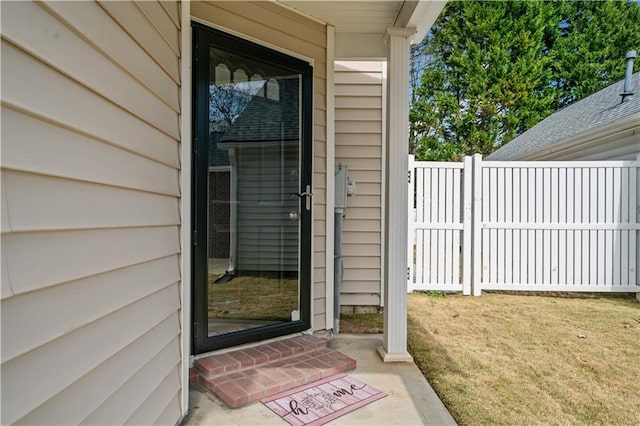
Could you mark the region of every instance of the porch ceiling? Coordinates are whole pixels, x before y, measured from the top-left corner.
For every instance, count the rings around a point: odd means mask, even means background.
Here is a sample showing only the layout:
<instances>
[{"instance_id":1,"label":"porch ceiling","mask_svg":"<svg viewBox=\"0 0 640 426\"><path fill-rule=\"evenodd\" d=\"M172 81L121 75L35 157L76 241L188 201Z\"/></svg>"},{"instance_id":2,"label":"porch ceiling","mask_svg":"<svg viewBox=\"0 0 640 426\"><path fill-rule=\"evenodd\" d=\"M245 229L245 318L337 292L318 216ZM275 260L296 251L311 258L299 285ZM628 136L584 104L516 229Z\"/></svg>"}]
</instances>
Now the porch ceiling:
<instances>
[{"instance_id":1,"label":"porch ceiling","mask_svg":"<svg viewBox=\"0 0 640 426\"><path fill-rule=\"evenodd\" d=\"M308 0L275 0L282 4L321 21L331 25L335 28L336 34L384 34L387 26L404 27L412 27L417 30L412 42L420 42L424 37L442 11L447 0L408 0L402 1L368 0L347 1L335 0L326 1Z\"/></svg>"},{"instance_id":2,"label":"porch ceiling","mask_svg":"<svg viewBox=\"0 0 640 426\"><path fill-rule=\"evenodd\" d=\"M336 33L384 33L386 27L395 23L404 2L400 1L295 1L281 0L280 2L315 18L334 26Z\"/></svg>"}]
</instances>

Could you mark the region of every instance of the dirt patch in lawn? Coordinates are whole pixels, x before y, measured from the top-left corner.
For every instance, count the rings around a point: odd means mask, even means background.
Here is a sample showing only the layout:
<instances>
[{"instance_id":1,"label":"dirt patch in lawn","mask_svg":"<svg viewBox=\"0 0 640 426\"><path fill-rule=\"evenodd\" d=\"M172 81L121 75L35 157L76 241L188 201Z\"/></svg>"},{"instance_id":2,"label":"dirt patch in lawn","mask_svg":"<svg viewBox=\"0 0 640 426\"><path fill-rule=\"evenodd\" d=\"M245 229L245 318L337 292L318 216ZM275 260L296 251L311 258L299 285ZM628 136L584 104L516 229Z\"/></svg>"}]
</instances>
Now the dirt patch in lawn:
<instances>
[{"instance_id":1,"label":"dirt patch in lawn","mask_svg":"<svg viewBox=\"0 0 640 426\"><path fill-rule=\"evenodd\" d=\"M340 317L340 333L349 334L379 334L383 333L383 313L362 313L360 314L342 314Z\"/></svg>"},{"instance_id":2,"label":"dirt patch in lawn","mask_svg":"<svg viewBox=\"0 0 640 426\"><path fill-rule=\"evenodd\" d=\"M628 296L544 297L498 294L484 294L480 297L453 295L437 297L417 293L409 295L408 305L409 349L420 368L457 421L462 424L640 424L640 304Z\"/></svg>"}]
</instances>

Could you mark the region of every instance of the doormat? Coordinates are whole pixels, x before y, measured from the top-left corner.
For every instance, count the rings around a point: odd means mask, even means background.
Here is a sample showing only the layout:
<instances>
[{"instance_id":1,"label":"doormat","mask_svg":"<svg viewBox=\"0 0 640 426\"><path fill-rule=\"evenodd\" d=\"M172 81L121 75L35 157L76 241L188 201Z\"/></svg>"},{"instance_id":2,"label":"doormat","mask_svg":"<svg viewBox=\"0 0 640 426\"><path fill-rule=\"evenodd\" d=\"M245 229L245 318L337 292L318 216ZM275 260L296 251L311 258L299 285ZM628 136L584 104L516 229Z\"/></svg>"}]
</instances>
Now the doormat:
<instances>
[{"instance_id":1,"label":"doormat","mask_svg":"<svg viewBox=\"0 0 640 426\"><path fill-rule=\"evenodd\" d=\"M315 426L322 425L332 420L386 396L387 394L346 374L341 374L305 385L262 400L261 402L293 426L311 425Z\"/></svg>"}]
</instances>

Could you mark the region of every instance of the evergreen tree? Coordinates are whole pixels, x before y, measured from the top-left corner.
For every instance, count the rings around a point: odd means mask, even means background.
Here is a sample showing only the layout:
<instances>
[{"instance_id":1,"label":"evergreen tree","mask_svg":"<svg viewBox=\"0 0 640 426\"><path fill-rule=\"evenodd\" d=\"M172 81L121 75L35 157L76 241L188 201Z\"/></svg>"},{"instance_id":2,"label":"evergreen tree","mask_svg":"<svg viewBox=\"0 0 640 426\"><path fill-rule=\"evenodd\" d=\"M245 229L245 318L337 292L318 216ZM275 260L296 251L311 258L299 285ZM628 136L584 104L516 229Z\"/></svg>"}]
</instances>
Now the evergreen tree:
<instances>
[{"instance_id":1,"label":"evergreen tree","mask_svg":"<svg viewBox=\"0 0 640 426\"><path fill-rule=\"evenodd\" d=\"M554 58L552 87L556 88L555 94L554 109L558 109L595 92L623 78L626 69L624 58L627 50L640 50L640 3L633 1L563 1L559 5L561 17L559 38L555 39L552 47ZM636 70L640 68L640 62L636 62Z\"/></svg>"},{"instance_id":2,"label":"evergreen tree","mask_svg":"<svg viewBox=\"0 0 640 426\"><path fill-rule=\"evenodd\" d=\"M410 117L412 135L416 142L416 155L423 160L455 160L466 154L479 153L486 155L543 119L556 109L593 92L620 78L624 73L624 51L640 46L640 5L624 1L584 2L562 0L553 2L531 1L466 1L448 3L441 17L416 52L423 52L426 64L418 85L413 87Z\"/></svg>"}]
</instances>

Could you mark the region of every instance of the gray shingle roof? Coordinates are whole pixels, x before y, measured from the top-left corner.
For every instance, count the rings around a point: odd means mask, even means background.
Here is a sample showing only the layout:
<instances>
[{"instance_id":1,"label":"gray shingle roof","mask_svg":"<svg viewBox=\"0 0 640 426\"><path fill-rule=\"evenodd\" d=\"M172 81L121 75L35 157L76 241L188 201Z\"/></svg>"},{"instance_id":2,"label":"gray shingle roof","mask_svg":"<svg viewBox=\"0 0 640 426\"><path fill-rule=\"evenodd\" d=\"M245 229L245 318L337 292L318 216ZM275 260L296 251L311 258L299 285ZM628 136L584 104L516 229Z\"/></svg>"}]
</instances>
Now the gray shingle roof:
<instances>
[{"instance_id":1,"label":"gray shingle roof","mask_svg":"<svg viewBox=\"0 0 640 426\"><path fill-rule=\"evenodd\" d=\"M226 131L215 131L210 133L209 146L209 166L229 166L228 148L232 145L269 142L297 142L300 137L299 111L300 107L299 81L296 77L290 79L280 79L279 84L280 91L279 100L273 100L260 96L254 96L230 127Z\"/></svg>"},{"instance_id":2,"label":"gray shingle roof","mask_svg":"<svg viewBox=\"0 0 640 426\"><path fill-rule=\"evenodd\" d=\"M632 91L634 95L628 98L625 102L621 103L624 80L619 81L597 92L554 113L508 143L487 157L486 160L508 160L517 158L529 152L536 151L548 147L582 132L608 124L629 116L640 111L640 71L632 75Z\"/></svg>"},{"instance_id":3,"label":"gray shingle roof","mask_svg":"<svg viewBox=\"0 0 640 426\"><path fill-rule=\"evenodd\" d=\"M222 144L235 142L236 143L280 141L290 141L299 139L299 82L297 78L279 80L280 94L278 101L267 99L256 95L220 140Z\"/></svg>"}]
</instances>

